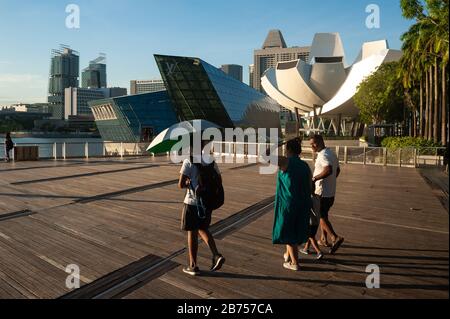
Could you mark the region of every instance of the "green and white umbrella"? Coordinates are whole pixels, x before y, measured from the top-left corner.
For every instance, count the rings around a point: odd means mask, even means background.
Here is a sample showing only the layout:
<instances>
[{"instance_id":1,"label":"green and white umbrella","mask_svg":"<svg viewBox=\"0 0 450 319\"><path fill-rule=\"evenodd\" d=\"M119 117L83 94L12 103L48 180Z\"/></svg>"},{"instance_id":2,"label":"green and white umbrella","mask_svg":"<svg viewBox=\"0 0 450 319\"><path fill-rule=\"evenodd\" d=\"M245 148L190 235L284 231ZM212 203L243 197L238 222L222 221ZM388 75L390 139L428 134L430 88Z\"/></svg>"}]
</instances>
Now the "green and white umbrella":
<instances>
[{"instance_id":1,"label":"green and white umbrella","mask_svg":"<svg viewBox=\"0 0 450 319\"><path fill-rule=\"evenodd\" d=\"M203 131L209 128L215 128L220 129L221 127L211 122L204 120L192 120L178 123L166 129L156 136L147 149L147 153L148 152L155 154L160 154L170 152L175 144L179 143L179 138L185 135L196 133ZM182 147L186 147L189 145L182 145Z\"/></svg>"}]
</instances>

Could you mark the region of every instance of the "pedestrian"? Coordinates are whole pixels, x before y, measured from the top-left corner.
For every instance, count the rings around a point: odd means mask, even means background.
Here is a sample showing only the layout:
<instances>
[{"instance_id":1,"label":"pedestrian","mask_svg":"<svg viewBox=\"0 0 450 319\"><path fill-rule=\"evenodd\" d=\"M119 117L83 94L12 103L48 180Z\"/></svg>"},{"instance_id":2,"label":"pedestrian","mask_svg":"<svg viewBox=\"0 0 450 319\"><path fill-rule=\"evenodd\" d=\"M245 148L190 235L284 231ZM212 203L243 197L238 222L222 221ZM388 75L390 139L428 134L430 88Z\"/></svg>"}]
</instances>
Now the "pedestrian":
<instances>
[{"instance_id":1,"label":"pedestrian","mask_svg":"<svg viewBox=\"0 0 450 319\"><path fill-rule=\"evenodd\" d=\"M319 209L319 205L316 204L317 201L313 197L313 207L310 212L309 238L305 245L303 249L300 249L300 253L304 254L305 255L309 255L310 251L309 253L310 244L316 252L316 258L317 260L321 260L323 258L323 254L316 240L316 234L317 234L320 223Z\"/></svg>"},{"instance_id":2,"label":"pedestrian","mask_svg":"<svg viewBox=\"0 0 450 319\"><path fill-rule=\"evenodd\" d=\"M336 155L328 148L326 148L324 140L321 135L315 135L311 138L310 142L312 149L317 154L317 158L315 162L315 168L312 181L315 185L315 195L320 204L320 224L322 232L321 240L318 243L323 246L330 247L330 253L333 254L337 251L344 241L344 238L337 235L334 230L329 218L329 212L335 201L336 187L337 179L340 174L340 170L339 161ZM328 235L333 243L328 243Z\"/></svg>"},{"instance_id":3,"label":"pedestrian","mask_svg":"<svg viewBox=\"0 0 450 319\"><path fill-rule=\"evenodd\" d=\"M13 150L14 146L14 144L11 138L11 134L8 132L7 131L5 138L4 144L5 150L5 160L6 162L10 162L10 151Z\"/></svg>"},{"instance_id":4,"label":"pedestrian","mask_svg":"<svg viewBox=\"0 0 450 319\"><path fill-rule=\"evenodd\" d=\"M287 152L287 157L279 157L278 162L279 168L277 183L274 214L274 221L272 238L273 244L279 244L286 245L286 250L283 267L290 270L299 271L298 258L298 245L307 241L308 237L309 213L312 206L311 196L312 190L310 166L299 158L301 151L301 142L298 138L287 142L286 148Z\"/></svg>"},{"instance_id":5,"label":"pedestrian","mask_svg":"<svg viewBox=\"0 0 450 319\"><path fill-rule=\"evenodd\" d=\"M211 271L217 271L223 266L225 259L218 251L215 241L209 229L213 209L216 209L223 204L223 191L221 173L216 163L209 154L203 156L203 152L199 154L194 154L192 146L190 159L185 159L180 170L180 176L178 185L180 189L187 188L182 212L181 225L182 230L187 232L189 262L188 266L183 268L184 273L195 276L200 274L200 270L197 264L198 240L198 234L208 246L212 253L212 264L210 268ZM202 141L202 151L208 143L207 141ZM194 145L191 138L191 146Z\"/></svg>"}]
</instances>

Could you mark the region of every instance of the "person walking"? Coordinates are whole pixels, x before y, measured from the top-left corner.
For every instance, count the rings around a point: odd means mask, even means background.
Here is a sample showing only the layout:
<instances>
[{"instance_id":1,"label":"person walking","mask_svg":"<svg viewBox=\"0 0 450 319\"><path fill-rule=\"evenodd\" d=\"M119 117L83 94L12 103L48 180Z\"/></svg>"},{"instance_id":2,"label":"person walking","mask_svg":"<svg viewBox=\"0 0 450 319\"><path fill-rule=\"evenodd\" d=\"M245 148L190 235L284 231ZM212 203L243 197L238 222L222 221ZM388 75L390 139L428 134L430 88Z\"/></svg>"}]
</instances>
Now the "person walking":
<instances>
[{"instance_id":1,"label":"person walking","mask_svg":"<svg viewBox=\"0 0 450 319\"><path fill-rule=\"evenodd\" d=\"M10 151L14 148L14 144L11 138L11 134L9 133L10 132L6 133L4 144L5 150L5 160L6 162L10 162Z\"/></svg>"},{"instance_id":2,"label":"person walking","mask_svg":"<svg viewBox=\"0 0 450 319\"><path fill-rule=\"evenodd\" d=\"M312 192L311 173L309 166L298 157L301 153L301 142L298 138L287 142L287 157L279 157L278 162L279 168L277 183L275 203L273 231L272 238L273 244L279 244L286 245L286 250L283 267L290 270L299 271L298 258L298 245L307 241L309 233L309 224L310 212L312 205L311 196Z\"/></svg>"},{"instance_id":3,"label":"person walking","mask_svg":"<svg viewBox=\"0 0 450 319\"><path fill-rule=\"evenodd\" d=\"M319 135L315 135L311 138L310 142L312 149L317 154L317 158L315 162L315 168L312 181L315 185L315 196L316 196L320 206L320 224L322 232L321 240L318 243L323 246L330 247L330 253L333 254L337 251L344 241L344 238L337 235L329 219L329 211L334 204L335 199L337 178L340 174L339 160L335 154L330 149L326 148L323 137ZM330 245L328 242L327 236L331 237L332 242Z\"/></svg>"},{"instance_id":4,"label":"person walking","mask_svg":"<svg viewBox=\"0 0 450 319\"><path fill-rule=\"evenodd\" d=\"M217 165L210 156L208 161L204 161L202 154L194 154L191 150L191 155L189 159L185 159L180 170L180 176L178 185L180 189L187 188L182 212L181 225L182 230L187 232L189 262L188 266L183 268L183 272L190 275L195 276L200 274L200 270L197 264L198 242L198 234L208 246L212 253L212 264L210 270L215 271L220 270L226 260L219 252L216 246L215 240L209 230L210 222L211 224L212 206L216 209L218 205L212 205L205 203L208 199L204 196L204 202L200 194L205 194L205 188L221 188L222 182L220 171ZM202 141L202 151L208 142ZM223 199L223 187L222 189L222 201Z\"/></svg>"},{"instance_id":5,"label":"person walking","mask_svg":"<svg viewBox=\"0 0 450 319\"><path fill-rule=\"evenodd\" d=\"M320 225L320 217L318 211L318 209L315 209L315 203L315 199L314 197L313 204L314 208L310 210L310 217L309 234L309 238L305 245L303 249L300 249L300 253L304 254L305 255L309 255L309 249L311 244L316 253L316 258L317 260L321 260L323 258L323 254L319 247L319 246L316 240L316 236L318 229Z\"/></svg>"}]
</instances>

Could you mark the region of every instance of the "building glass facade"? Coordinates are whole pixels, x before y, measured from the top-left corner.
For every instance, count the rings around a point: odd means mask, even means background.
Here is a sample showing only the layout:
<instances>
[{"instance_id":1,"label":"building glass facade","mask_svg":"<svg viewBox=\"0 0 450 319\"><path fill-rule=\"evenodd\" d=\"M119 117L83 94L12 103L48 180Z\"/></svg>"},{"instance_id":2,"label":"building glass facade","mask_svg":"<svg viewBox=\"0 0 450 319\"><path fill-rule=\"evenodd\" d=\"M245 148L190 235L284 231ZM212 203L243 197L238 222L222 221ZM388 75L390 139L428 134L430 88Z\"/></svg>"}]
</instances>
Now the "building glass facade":
<instances>
[{"instance_id":1,"label":"building glass facade","mask_svg":"<svg viewBox=\"0 0 450 319\"><path fill-rule=\"evenodd\" d=\"M197 58L155 55L156 61L179 119L183 120L204 119L215 123L225 128L232 127L279 128L279 106L274 100L251 88L247 85L229 76L219 69Z\"/></svg>"},{"instance_id":2,"label":"building glass facade","mask_svg":"<svg viewBox=\"0 0 450 319\"><path fill-rule=\"evenodd\" d=\"M125 142L147 142L165 129L178 122L176 115L166 90L158 92L140 94L99 100L88 102L93 114L99 131L104 141Z\"/></svg>"},{"instance_id":3,"label":"building glass facade","mask_svg":"<svg viewBox=\"0 0 450 319\"><path fill-rule=\"evenodd\" d=\"M106 64L102 64L96 63L98 64L90 64L88 68L84 69L82 73L82 88L107 88L107 81Z\"/></svg>"},{"instance_id":4,"label":"building glass facade","mask_svg":"<svg viewBox=\"0 0 450 319\"><path fill-rule=\"evenodd\" d=\"M197 58L154 55L167 90L99 100L89 102L100 133L105 141L119 141L128 142L149 141L163 130L178 122L199 119L208 120L225 128L248 127L269 129L274 128L280 129L279 112L281 107L276 101L228 75L221 70Z\"/></svg>"}]
</instances>

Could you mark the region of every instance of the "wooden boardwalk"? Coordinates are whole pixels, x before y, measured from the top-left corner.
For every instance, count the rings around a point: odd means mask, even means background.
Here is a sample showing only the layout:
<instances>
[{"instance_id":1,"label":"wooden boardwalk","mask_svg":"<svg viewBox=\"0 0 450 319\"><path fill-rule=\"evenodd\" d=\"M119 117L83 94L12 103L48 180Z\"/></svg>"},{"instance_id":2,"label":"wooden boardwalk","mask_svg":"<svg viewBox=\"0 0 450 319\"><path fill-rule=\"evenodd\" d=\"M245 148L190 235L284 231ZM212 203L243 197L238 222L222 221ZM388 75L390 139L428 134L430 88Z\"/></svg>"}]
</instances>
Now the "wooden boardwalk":
<instances>
[{"instance_id":1,"label":"wooden boardwalk","mask_svg":"<svg viewBox=\"0 0 450 319\"><path fill-rule=\"evenodd\" d=\"M189 278L180 271L186 261L185 236L180 230L180 210L184 193L176 188L179 166L170 164L165 158L130 158L31 162L0 165L0 298L304 298L448 298L449 242L449 215L436 194L417 170L405 168L345 165L339 182L337 200L331 214L336 230L346 238L346 242L335 256L326 255L324 262L317 262L311 257L301 258L301 272L289 272L282 268L282 247L271 245L271 237L275 175L259 175L257 165L235 164L221 164L226 192L226 204L213 215L213 232L218 236L217 245L227 260L222 270L216 273L204 272L201 277ZM66 285L66 265L77 264L81 271L81 289L70 292ZM368 264L379 265L381 273L381 289L368 289L365 284ZM200 268L209 269L210 258L208 249L202 244L199 251Z\"/></svg>"}]
</instances>

